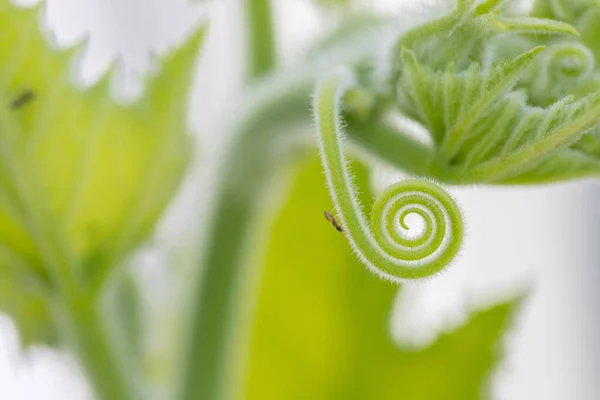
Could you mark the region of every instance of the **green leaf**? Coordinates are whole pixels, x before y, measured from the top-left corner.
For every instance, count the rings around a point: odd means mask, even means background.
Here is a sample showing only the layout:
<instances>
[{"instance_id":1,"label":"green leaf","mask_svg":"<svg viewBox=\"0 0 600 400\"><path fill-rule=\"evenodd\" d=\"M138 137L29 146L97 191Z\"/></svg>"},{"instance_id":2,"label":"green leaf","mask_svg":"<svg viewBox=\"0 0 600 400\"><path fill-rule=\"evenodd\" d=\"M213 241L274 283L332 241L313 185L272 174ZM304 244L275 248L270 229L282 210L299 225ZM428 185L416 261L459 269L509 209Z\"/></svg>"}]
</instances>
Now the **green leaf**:
<instances>
[{"instance_id":1,"label":"green leaf","mask_svg":"<svg viewBox=\"0 0 600 400\"><path fill-rule=\"evenodd\" d=\"M193 64L203 37L201 30L172 55L163 60L161 72L148 80L143 98L134 105L121 105L112 100L109 92L110 72L92 88L85 91L75 87L70 80L74 53L80 48L63 51L52 50L39 31L39 9L19 9L6 0L0 0L0 243L0 277L17 289L21 284L23 273L49 287L69 274L78 275L85 282L95 282L110 271L122 257L147 236L179 184L190 158L191 141L186 132L187 95L191 82ZM14 290L15 303L19 295L19 290Z\"/></svg>"},{"instance_id":2,"label":"green leaf","mask_svg":"<svg viewBox=\"0 0 600 400\"><path fill-rule=\"evenodd\" d=\"M43 293L16 285L12 282L0 279L0 311L8 313L13 319L19 331L21 339L21 345L26 347L36 343L43 343L52 345L57 343L57 333L52 320L52 315L49 307L49 298Z\"/></svg>"},{"instance_id":3,"label":"green leaf","mask_svg":"<svg viewBox=\"0 0 600 400\"><path fill-rule=\"evenodd\" d=\"M398 38L395 47L397 59L401 57L401 47L408 47L414 52L417 59L435 70L445 68L449 62L453 62L459 71L463 70L474 61L482 61L482 56L485 56L490 39L511 34L511 39L519 40L519 35L539 37L551 37L578 36L577 29L567 23L550 19L527 17L512 17L502 15L501 10L508 2L504 0L490 0L479 3L476 7L473 1L457 1L457 7L445 16L416 27Z\"/></svg>"},{"instance_id":4,"label":"green leaf","mask_svg":"<svg viewBox=\"0 0 600 400\"><path fill-rule=\"evenodd\" d=\"M471 127L505 94L514 86L523 72L530 64L543 47L537 47L511 61L495 63L488 71L481 72L478 64L474 64L465 72L457 73L452 65L442 73L437 73L419 64L410 50L404 48L402 56L402 68L405 72L401 84L404 93L408 95L412 106L429 129L435 141L449 157L453 157L461 143L471 131Z\"/></svg>"},{"instance_id":5,"label":"green leaf","mask_svg":"<svg viewBox=\"0 0 600 400\"><path fill-rule=\"evenodd\" d=\"M286 204L278 215L271 235L253 331L248 375L245 384L245 398L250 400L309 399L371 399L452 400L479 399L497 357L498 341L517 306L516 302L500 305L479 313L462 329L442 337L432 347L419 352L403 350L394 345L389 332L391 308L398 286L382 281L365 269L351 252L344 237L322 216L331 206L319 163L312 158L299 174ZM362 203L369 209L372 198L367 189L367 173L364 167L353 165L356 182L362 190Z\"/></svg>"},{"instance_id":6,"label":"green leaf","mask_svg":"<svg viewBox=\"0 0 600 400\"><path fill-rule=\"evenodd\" d=\"M405 72L400 83L400 91L403 96L400 106L402 111L424 124L432 134L437 151L434 162L441 180L457 182L509 182L530 183L569 178L600 172L588 157L579 157L568 148L600 122L600 92L590 94L576 101L571 97L565 97L546 108L528 106L525 93L511 90L542 48L536 48L512 60L499 62L482 71L476 63L464 72L456 72L452 65L443 71L436 71L418 62L409 50L404 51L402 68Z\"/></svg>"}]
</instances>

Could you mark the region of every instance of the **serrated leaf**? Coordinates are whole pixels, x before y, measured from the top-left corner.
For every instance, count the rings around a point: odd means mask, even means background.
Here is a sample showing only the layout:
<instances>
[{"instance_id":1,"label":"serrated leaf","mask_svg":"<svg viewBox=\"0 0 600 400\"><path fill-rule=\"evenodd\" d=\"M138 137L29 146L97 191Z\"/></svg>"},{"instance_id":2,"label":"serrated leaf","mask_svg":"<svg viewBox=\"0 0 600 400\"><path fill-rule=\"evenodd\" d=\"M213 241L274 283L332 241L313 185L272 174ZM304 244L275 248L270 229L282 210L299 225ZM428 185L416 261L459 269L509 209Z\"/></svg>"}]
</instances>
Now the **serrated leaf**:
<instances>
[{"instance_id":1,"label":"serrated leaf","mask_svg":"<svg viewBox=\"0 0 600 400\"><path fill-rule=\"evenodd\" d=\"M534 168L530 168L513 176L507 176L502 183L519 184L528 184L554 182L580 178L592 175L597 175L600 171L600 158L592 156L576 149L566 148L558 151L551 156L544 159L540 162L536 164Z\"/></svg>"},{"instance_id":2,"label":"serrated leaf","mask_svg":"<svg viewBox=\"0 0 600 400\"><path fill-rule=\"evenodd\" d=\"M479 313L463 328L442 337L430 348L417 352L403 350L394 345L389 332L392 305L398 289L395 285L382 281L366 270L348 249L345 239L322 215L331 206L318 160L312 158L301 170L287 202L277 217L268 248L252 338L249 369L243 398L251 400L309 399L313 400L350 399L396 399L427 400L478 399L485 390L485 384L498 356L498 341L518 303L504 304ZM373 201L367 189L367 171L359 165L354 165L355 180L361 189L363 203L367 207Z\"/></svg>"},{"instance_id":3,"label":"serrated leaf","mask_svg":"<svg viewBox=\"0 0 600 400\"><path fill-rule=\"evenodd\" d=\"M89 90L78 89L71 82L70 73L76 48L66 51L53 50L39 31L39 9L20 9L5 0L0 0L0 243L9 257L0 258L0 269L9 269L6 259L19 260L36 279L47 280L49 275L58 273L55 263L61 262L85 281L111 268L147 236L180 182L190 157L191 142L186 130L187 95L191 83L192 67L203 37L203 32L197 33L172 55L163 60L161 72L148 80L143 98L133 105L121 105L112 100L109 91L110 73ZM20 285L10 276L10 285Z\"/></svg>"},{"instance_id":4,"label":"serrated leaf","mask_svg":"<svg viewBox=\"0 0 600 400\"><path fill-rule=\"evenodd\" d=\"M478 64L474 64L466 71L457 73L452 65L442 73L436 72L420 64L410 50L404 48L402 56L402 69L404 73L400 85L404 94L408 97L412 106L429 129L441 152L452 158L462 142L469 136L472 126L488 112L500 98L510 90L543 47L537 47L510 61L497 62L486 71L481 72Z\"/></svg>"},{"instance_id":5,"label":"serrated leaf","mask_svg":"<svg viewBox=\"0 0 600 400\"><path fill-rule=\"evenodd\" d=\"M528 17L514 17L502 15L500 11L509 2L504 0L491 0L482 2L475 6L474 1L458 1L455 9L443 17L418 26L400 37L395 48L399 53L402 46L409 48L414 52L416 59L435 70L445 69L450 62L454 63L459 71L466 69L473 61L481 62L486 53L490 39L511 34L511 38L519 40L517 35L538 37L543 34L546 38L551 37L578 36L577 29L568 23L551 19ZM399 58L401 54L395 54Z\"/></svg>"},{"instance_id":6,"label":"serrated leaf","mask_svg":"<svg viewBox=\"0 0 600 400\"><path fill-rule=\"evenodd\" d=\"M485 155L474 150L471 154L482 156L480 164L471 166L469 173L473 180L483 179L487 176L493 176L499 181L507 181L525 183L544 182L577 178L587 175L599 173L598 164L584 154L573 151L569 146L573 144L600 121L600 93L594 93L575 102L569 96L546 108L537 108L521 104L518 114L509 120L509 126L496 115L489 115L490 122L500 123L505 126L504 133L497 136L489 135L487 140L495 140L497 144ZM516 101L511 99L499 105L498 110L508 107L508 103ZM465 154L469 152L469 147L465 146Z\"/></svg>"},{"instance_id":7,"label":"serrated leaf","mask_svg":"<svg viewBox=\"0 0 600 400\"><path fill-rule=\"evenodd\" d=\"M400 86L405 102L401 104L402 111L420 120L431 131L437 152L435 163L440 167L440 178L461 182L540 182L555 179L563 179L599 172L588 157L578 157L572 152L558 153L565 150L600 122L600 93L593 93L576 101L567 96L548 108L530 107L523 92L515 92L511 90L540 49L536 48L510 61L493 64L491 68L483 71L475 64L465 71L456 73L451 66L444 71L437 71L418 63L408 50L403 58L404 73Z\"/></svg>"}]
</instances>

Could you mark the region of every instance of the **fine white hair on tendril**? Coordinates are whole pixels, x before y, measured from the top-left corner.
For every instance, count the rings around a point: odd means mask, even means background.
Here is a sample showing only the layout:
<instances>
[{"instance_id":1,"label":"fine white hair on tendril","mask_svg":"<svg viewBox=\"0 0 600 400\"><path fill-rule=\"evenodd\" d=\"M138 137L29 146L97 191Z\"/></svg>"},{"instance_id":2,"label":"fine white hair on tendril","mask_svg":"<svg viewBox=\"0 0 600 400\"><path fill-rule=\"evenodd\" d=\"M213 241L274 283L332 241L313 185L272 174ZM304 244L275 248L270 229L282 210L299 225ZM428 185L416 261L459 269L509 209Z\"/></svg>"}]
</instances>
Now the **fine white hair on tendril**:
<instances>
[{"instance_id":1,"label":"fine white hair on tendril","mask_svg":"<svg viewBox=\"0 0 600 400\"><path fill-rule=\"evenodd\" d=\"M391 185L385 189L375 201L371 214L371 224L367 222L360 203L352 172L345 157L343 147L345 123L341 116L343 96L355 81L349 70L340 70L332 78L323 80L317 87L313 100L318 143L329 191L342 227L355 253L369 269L384 279L395 281L421 279L436 274L447 266L457 253L462 241L462 219L460 211L452 198L440 187L427 180L404 180ZM403 226L405 217L410 214L420 215L424 222L424 233L413 238L404 235L396 226Z\"/></svg>"}]
</instances>

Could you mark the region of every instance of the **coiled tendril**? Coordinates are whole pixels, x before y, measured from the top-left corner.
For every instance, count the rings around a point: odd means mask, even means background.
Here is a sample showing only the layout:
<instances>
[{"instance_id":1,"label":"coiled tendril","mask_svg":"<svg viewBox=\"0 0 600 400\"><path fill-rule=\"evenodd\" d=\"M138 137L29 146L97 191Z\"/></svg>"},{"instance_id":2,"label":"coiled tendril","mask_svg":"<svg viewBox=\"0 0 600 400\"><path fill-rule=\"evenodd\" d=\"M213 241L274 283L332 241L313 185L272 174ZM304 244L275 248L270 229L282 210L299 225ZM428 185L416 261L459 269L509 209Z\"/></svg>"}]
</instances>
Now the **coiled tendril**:
<instances>
[{"instance_id":1,"label":"coiled tendril","mask_svg":"<svg viewBox=\"0 0 600 400\"><path fill-rule=\"evenodd\" d=\"M340 221L353 248L367 267L384 278L396 281L428 277L444 269L453 259L462 243L463 223L460 211L451 197L440 187L430 182L421 180L404 180L387 187L376 200L373 207L370 228L359 205L349 169L343 153L342 142L344 134L341 125L341 99L352 83L352 76L348 73L324 81L317 88L314 99L314 108L321 158L326 174L330 193ZM425 227L418 236L409 236L405 218L410 214L416 214L423 220Z\"/></svg>"},{"instance_id":2,"label":"coiled tendril","mask_svg":"<svg viewBox=\"0 0 600 400\"><path fill-rule=\"evenodd\" d=\"M555 100L571 93L576 87L590 76L593 72L595 64L595 60L593 52L583 44L573 41L558 43L547 47L536 63L535 78L530 95L534 101L542 104L555 102Z\"/></svg>"}]
</instances>

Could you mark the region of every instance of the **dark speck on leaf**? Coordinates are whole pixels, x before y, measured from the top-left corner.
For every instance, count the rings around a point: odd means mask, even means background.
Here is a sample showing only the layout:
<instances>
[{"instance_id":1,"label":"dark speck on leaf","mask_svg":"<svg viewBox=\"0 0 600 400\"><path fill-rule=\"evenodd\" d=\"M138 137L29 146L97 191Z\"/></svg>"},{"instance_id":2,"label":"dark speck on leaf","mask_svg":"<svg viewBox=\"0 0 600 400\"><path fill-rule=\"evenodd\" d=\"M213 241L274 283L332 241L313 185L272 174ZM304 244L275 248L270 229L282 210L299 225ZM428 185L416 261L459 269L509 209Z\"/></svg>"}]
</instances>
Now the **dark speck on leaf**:
<instances>
[{"instance_id":1,"label":"dark speck on leaf","mask_svg":"<svg viewBox=\"0 0 600 400\"><path fill-rule=\"evenodd\" d=\"M31 101L35 99L35 93L31 90L26 90L18 97L12 101L11 106L12 109L18 109L22 107Z\"/></svg>"}]
</instances>

